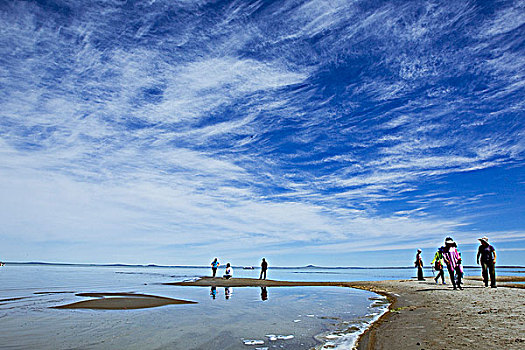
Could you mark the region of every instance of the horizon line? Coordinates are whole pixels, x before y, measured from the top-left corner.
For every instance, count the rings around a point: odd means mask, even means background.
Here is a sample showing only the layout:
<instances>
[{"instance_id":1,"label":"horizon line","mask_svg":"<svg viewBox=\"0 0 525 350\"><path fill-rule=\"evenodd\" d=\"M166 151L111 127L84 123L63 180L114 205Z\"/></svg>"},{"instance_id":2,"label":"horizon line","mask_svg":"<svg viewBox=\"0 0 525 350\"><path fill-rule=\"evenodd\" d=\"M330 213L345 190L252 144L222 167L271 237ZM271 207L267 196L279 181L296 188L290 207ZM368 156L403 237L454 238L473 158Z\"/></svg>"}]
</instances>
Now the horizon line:
<instances>
[{"instance_id":1,"label":"horizon line","mask_svg":"<svg viewBox=\"0 0 525 350\"><path fill-rule=\"evenodd\" d=\"M66 266L88 266L111 267L148 267L171 268L210 268L206 265L169 265L147 264L135 264L113 263L79 263L57 262L29 261L22 262L18 261L2 261L6 265L43 265ZM409 266L321 266L308 264L310 265L298 266L270 266L269 269L279 269L308 268L331 269L410 269L415 267ZM525 266L517 265L501 265L496 268L525 268ZM259 266L243 265L233 265L233 267L238 268L250 267L256 269L260 268ZM478 268L481 266L473 265L464 265L464 268ZM425 267L423 268L430 268L431 266Z\"/></svg>"}]
</instances>

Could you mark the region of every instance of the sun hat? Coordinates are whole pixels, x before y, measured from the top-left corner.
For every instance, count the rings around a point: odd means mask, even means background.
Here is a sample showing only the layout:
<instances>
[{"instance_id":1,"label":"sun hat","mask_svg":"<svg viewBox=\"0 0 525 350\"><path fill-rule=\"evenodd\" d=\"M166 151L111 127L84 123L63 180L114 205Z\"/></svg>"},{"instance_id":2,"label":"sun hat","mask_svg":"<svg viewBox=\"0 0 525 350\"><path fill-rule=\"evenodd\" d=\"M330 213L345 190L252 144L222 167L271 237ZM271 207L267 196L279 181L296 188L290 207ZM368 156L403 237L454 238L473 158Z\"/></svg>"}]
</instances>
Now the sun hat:
<instances>
[{"instance_id":1,"label":"sun hat","mask_svg":"<svg viewBox=\"0 0 525 350\"><path fill-rule=\"evenodd\" d=\"M485 235L484 237L477 239L480 241L484 242L488 244L488 239Z\"/></svg>"},{"instance_id":2,"label":"sun hat","mask_svg":"<svg viewBox=\"0 0 525 350\"><path fill-rule=\"evenodd\" d=\"M447 237L445 240L445 244L453 244L455 243L453 239L451 237Z\"/></svg>"}]
</instances>

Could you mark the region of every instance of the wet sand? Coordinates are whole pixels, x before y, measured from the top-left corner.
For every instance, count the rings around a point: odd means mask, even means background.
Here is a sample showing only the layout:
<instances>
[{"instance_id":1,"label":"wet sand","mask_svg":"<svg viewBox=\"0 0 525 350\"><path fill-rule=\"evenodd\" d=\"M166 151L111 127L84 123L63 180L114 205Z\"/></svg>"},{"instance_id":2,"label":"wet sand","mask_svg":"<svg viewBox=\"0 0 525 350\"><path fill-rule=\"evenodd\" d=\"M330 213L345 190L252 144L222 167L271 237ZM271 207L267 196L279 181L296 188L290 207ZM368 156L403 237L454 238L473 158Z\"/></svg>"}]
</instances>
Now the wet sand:
<instances>
[{"instance_id":1,"label":"wet sand","mask_svg":"<svg viewBox=\"0 0 525 350\"><path fill-rule=\"evenodd\" d=\"M366 282L296 282L234 278L227 280L220 278L211 278L207 277L191 282L167 283L168 284L185 286L250 287L264 286L273 287L298 286L332 286L349 287L367 290L386 296L391 303L389 310L360 337L357 346L358 350L369 349L472 349L525 349L525 313L524 284L514 283L525 281L525 277L498 277L499 286L495 289L483 287L483 283L475 277L465 280L464 290L453 290L451 285L435 284L431 277L425 281L409 280Z\"/></svg>"},{"instance_id":2,"label":"wet sand","mask_svg":"<svg viewBox=\"0 0 525 350\"><path fill-rule=\"evenodd\" d=\"M58 309L93 309L116 310L151 308L156 307L173 304L196 304L196 302L150 295L129 293L80 293L76 296L98 298L52 307Z\"/></svg>"}]
</instances>

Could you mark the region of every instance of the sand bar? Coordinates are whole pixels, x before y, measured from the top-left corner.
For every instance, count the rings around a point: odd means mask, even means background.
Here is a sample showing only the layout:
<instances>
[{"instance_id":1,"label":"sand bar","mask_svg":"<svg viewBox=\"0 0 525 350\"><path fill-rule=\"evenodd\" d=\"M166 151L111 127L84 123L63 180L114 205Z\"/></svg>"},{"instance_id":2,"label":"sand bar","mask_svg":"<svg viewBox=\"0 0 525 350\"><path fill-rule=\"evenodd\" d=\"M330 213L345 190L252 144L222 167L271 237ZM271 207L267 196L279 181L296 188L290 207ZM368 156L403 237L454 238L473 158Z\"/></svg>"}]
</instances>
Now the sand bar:
<instances>
[{"instance_id":1,"label":"sand bar","mask_svg":"<svg viewBox=\"0 0 525 350\"><path fill-rule=\"evenodd\" d=\"M358 283L352 282L315 282L287 281L265 280L246 278L236 278L226 279L219 277L215 278L209 277L203 277L194 281L178 282L162 283L165 285L189 286L212 287L283 287L306 286L331 286L350 287L354 285L358 286Z\"/></svg>"},{"instance_id":2,"label":"sand bar","mask_svg":"<svg viewBox=\"0 0 525 350\"><path fill-rule=\"evenodd\" d=\"M195 281L170 283L165 284L185 286L218 287L255 287L332 286L349 287L367 290L386 296L391 302L390 308L359 340L357 349L389 349L393 350L418 349L525 349L525 303L524 284L516 283L525 281L525 277L504 277L498 278L499 287L495 289L485 287L476 277L465 280L464 290L453 290L450 285L435 284L432 278L422 281L410 280L362 282L298 282L236 278L228 279L206 277Z\"/></svg>"},{"instance_id":3,"label":"sand bar","mask_svg":"<svg viewBox=\"0 0 525 350\"><path fill-rule=\"evenodd\" d=\"M173 304L196 304L196 302L190 301L150 295L130 293L78 293L77 296L97 298L54 307L52 308L61 309L93 309L116 310L151 308L156 307Z\"/></svg>"}]
</instances>

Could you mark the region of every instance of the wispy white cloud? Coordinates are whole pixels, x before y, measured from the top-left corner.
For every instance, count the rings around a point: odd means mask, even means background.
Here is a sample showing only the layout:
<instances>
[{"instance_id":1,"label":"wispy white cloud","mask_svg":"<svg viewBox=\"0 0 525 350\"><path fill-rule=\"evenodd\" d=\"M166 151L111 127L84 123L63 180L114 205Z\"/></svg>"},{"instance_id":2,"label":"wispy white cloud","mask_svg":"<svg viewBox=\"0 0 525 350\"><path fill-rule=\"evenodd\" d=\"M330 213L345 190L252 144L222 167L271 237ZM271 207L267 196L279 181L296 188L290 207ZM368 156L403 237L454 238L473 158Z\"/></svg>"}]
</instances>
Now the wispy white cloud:
<instances>
[{"instance_id":1,"label":"wispy white cloud","mask_svg":"<svg viewBox=\"0 0 525 350\"><path fill-rule=\"evenodd\" d=\"M102 239L111 244L131 243L175 247L193 244L202 247L199 254L205 255L213 241L221 249L239 252L245 247L286 247L294 244L312 250L389 250L391 240L436 244L431 238L450 231L470 239L466 230L480 229L475 219L460 210L494 197L489 189L467 194L424 188L423 182L437 182L450 175L521 163L525 152L521 114L523 88L521 51L514 48L514 36L501 45L499 38L520 29L519 4L496 11L495 15L478 23L478 11L465 1L447 7L411 2L397 8L388 3L368 7L356 2L288 1L276 7L262 2L235 1L213 9L213 14L199 12L206 2L165 2L142 4L138 18L118 7L86 8L73 0L70 13L50 13L31 2L7 7L0 17L0 171L4 228L2 234L17 235L39 242L54 240L92 242ZM443 38L459 34L464 45L445 46ZM474 76L479 70L488 77L472 78L470 87L456 81ZM438 204L457 211L453 216L436 208ZM164 5L172 11L166 25Z\"/></svg>"}]
</instances>

